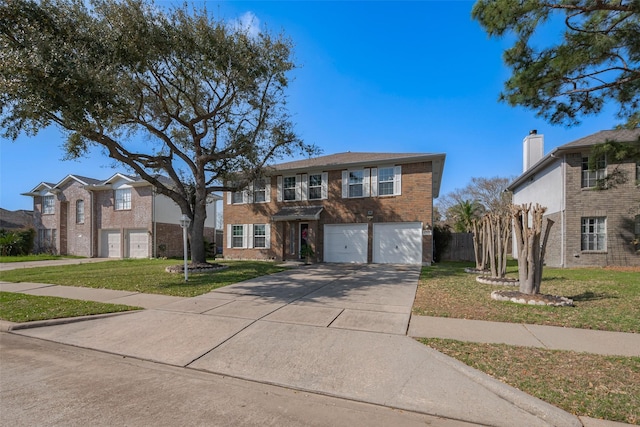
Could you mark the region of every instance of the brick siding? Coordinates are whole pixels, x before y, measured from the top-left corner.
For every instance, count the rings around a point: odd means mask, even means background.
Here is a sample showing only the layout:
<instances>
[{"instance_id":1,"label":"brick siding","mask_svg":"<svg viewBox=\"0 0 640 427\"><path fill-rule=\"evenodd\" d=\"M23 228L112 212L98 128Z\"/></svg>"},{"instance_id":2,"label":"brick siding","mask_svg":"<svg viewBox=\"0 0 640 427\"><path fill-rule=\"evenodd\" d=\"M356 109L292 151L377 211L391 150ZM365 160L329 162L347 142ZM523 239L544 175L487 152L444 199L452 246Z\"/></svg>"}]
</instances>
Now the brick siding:
<instances>
[{"instance_id":1,"label":"brick siding","mask_svg":"<svg viewBox=\"0 0 640 427\"><path fill-rule=\"evenodd\" d=\"M566 228L565 232L566 262L567 267L620 265L625 266L640 266L640 257L633 247L633 223L635 215L640 214L640 190L636 184L635 177L635 163L629 162L623 163L618 166L627 175L627 182L605 190L581 189L582 163L582 158L588 152L581 154L567 154L566 185ZM587 217L606 217L607 241L605 251L594 252L581 250L581 219ZM616 164L610 164L606 167L609 173L615 168Z\"/></svg>"},{"instance_id":2,"label":"brick siding","mask_svg":"<svg viewBox=\"0 0 640 427\"><path fill-rule=\"evenodd\" d=\"M372 262L373 223L394 222L420 222L424 224L431 224L433 203L432 198L432 162L420 162L402 165L402 188L401 195L342 199L342 170L328 170L328 191L326 200L286 202L277 202L277 180L274 175L271 180L271 197L269 203L227 204L227 193L224 194L224 224L264 224L271 223L270 249L249 249L227 248L229 236L225 229L223 248L225 259L254 259L275 260L298 259L298 254L290 255L287 244L292 226L297 234L300 223L309 223L309 239L316 255L315 260L322 262L324 243L323 229L325 224L338 224L367 223L369 233L368 262ZM282 208L289 206L324 206L318 221L287 221L271 222L271 217ZM423 263L432 263L432 236L423 236ZM370 220L366 214L370 211L374 212ZM378 165L363 166L373 168Z\"/></svg>"}]
</instances>

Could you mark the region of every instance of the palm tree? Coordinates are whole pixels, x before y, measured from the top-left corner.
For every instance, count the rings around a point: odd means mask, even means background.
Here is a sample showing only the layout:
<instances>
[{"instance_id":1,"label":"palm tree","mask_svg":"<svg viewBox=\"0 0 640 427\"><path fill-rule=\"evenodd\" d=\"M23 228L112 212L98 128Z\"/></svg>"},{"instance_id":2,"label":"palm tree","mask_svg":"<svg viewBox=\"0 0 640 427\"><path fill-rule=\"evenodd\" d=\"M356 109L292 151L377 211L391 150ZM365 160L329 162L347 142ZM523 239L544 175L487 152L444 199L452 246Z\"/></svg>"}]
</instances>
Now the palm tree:
<instances>
[{"instance_id":1,"label":"palm tree","mask_svg":"<svg viewBox=\"0 0 640 427\"><path fill-rule=\"evenodd\" d=\"M472 232L473 228L473 221L479 219L483 214L485 209L483 205L476 200L462 200L450 208L449 215L454 221L453 227L455 232Z\"/></svg>"}]
</instances>

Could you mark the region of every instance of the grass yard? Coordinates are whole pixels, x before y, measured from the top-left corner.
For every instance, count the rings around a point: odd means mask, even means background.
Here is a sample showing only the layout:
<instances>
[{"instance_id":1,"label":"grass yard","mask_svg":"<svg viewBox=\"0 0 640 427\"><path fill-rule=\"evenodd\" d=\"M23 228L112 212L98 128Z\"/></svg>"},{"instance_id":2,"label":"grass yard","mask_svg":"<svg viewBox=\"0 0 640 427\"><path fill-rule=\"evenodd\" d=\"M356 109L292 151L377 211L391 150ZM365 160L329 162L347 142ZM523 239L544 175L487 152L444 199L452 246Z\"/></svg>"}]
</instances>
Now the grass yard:
<instances>
[{"instance_id":1,"label":"grass yard","mask_svg":"<svg viewBox=\"0 0 640 427\"><path fill-rule=\"evenodd\" d=\"M468 263L442 263L423 268L413 309L413 314L517 323L523 323L640 333L640 269L559 269L545 268L540 293L571 297L576 307L553 307L531 306L491 300L490 291L507 288L499 285L484 285L475 281L475 275L464 272L464 268L474 266ZM485 344L438 339L420 339L423 343L517 388L574 414L640 425L640 357L617 357L496 344ZM510 260L507 276L517 277L517 263Z\"/></svg>"},{"instance_id":2,"label":"grass yard","mask_svg":"<svg viewBox=\"0 0 640 427\"><path fill-rule=\"evenodd\" d=\"M27 322L31 321L73 317L99 314L120 312L139 309L141 308L124 305L103 303L62 298L58 297L40 296L18 293L4 292L0 292L0 319L15 322Z\"/></svg>"},{"instance_id":3,"label":"grass yard","mask_svg":"<svg viewBox=\"0 0 640 427\"><path fill-rule=\"evenodd\" d=\"M127 259L65 266L53 266L11 270L0 273L0 279L9 282L26 282L45 283L70 286L124 290L145 293L190 297L206 293L214 289L245 280L282 271L286 269L271 262L247 261L223 261L219 264L228 265L227 269L212 273L189 273L189 281L185 283L183 274L166 273L166 266L180 264L180 260L142 259Z\"/></svg>"},{"instance_id":4,"label":"grass yard","mask_svg":"<svg viewBox=\"0 0 640 427\"><path fill-rule=\"evenodd\" d=\"M575 307L552 307L523 305L507 302L494 301L490 297L491 291L499 289L518 289L514 287L481 284L475 281L475 275L463 272L465 267L474 267L469 263L444 262L423 268L413 308L413 314L443 317L450 317L505 322L547 325L602 330L640 333L640 269L610 269L596 268L566 269L544 268L541 293L570 297L574 300ZM507 276L517 278L517 263L510 261Z\"/></svg>"},{"instance_id":5,"label":"grass yard","mask_svg":"<svg viewBox=\"0 0 640 427\"><path fill-rule=\"evenodd\" d=\"M634 424L640 424L640 357L617 357L524 347L518 347L499 344L483 344L437 339L420 339L423 343L468 365L484 372L499 380L561 408L573 414Z\"/></svg>"},{"instance_id":6,"label":"grass yard","mask_svg":"<svg viewBox=\"0 0 640 427\"><path fill-rule=\"evenodd\" d=\"M56 260L73 258L74 259L80 259L84 257L76 256L65 256L45 254L39 254L37 255L11 256L0 256L0 263L7 263L22 262L37 261Z\"/></svg>"}]
</instances>

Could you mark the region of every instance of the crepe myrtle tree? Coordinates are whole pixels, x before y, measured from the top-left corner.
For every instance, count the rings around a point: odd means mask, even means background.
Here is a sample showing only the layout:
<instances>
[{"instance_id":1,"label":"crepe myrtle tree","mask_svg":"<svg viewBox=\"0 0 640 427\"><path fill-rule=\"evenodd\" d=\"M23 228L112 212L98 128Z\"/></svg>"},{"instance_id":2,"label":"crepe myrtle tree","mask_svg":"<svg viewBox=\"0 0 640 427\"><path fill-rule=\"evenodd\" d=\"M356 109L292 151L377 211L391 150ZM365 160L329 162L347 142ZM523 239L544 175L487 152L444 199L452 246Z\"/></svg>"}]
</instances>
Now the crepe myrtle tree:
<instances>
[{"instance_id":1,"label":"crepe myrtle tree","mask_svg":"<svg viewBox=\"0 0 640 427\"><path fill-rule=\"evenodd\" d=\"M519 289L521 293L530 294L538 294L540 291L546 248L551 228L554 222L548 218L543 218L547 208L539 205L523 204L521 205L513 205L512 209L512 213L518 257Z\"/></svg>"},{"instance_id":2,"label":"crepe myrtle tree","mask_svg":"<svg viewBox=\"0 0 640 427\"><path fill-rule=\"evenodd\" d=\"M100 147L105 153L155 186L158 192L171 198L191 220L190 233L192 262L205 262L204 231L207 199L213 192L223 190L231 173L241 171L245 182L232 181L239 187L244 186L274 159L298 153L314 154L318 149L303 142L296 134L286 108L286 91L289 81L288 74L296 68L292 60L292 42L284 36L261 32L257 34L214 19L206 10L185 6L165 10L145 0L8 0L0 4L0 119L4 136L15 140L22 132L33 136L41 129L54 125L66 132L65 153L68 158L80 158L93 146ZM158 176L165 175L171 179L171 184Z\"/></svg>"}]
</instances>

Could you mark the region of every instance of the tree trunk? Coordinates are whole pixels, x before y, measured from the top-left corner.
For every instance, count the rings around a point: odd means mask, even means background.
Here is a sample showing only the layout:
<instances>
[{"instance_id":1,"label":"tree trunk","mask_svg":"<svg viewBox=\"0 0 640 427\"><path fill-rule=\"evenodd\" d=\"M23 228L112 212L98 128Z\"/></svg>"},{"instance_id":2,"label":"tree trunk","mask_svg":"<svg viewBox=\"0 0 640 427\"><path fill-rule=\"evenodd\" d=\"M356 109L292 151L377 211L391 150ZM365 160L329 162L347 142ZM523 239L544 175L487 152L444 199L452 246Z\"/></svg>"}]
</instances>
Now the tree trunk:
<instances>
[{"instance_id":1,"label":"tree trunk","mask_svg":"<svg viewBox=\"0 0 640 427\"><path fill-rule=\"evenodd\" d=\"M518 264L520 288L520 292L528 294L538 294L540 290L545 251L548 238L553 221L546 219L546 223L543 232L543 219L546 208L536 204L531 212L531 204L524 204L519 206L514 206L512 211L518 251ZM532 215L532 226L529 228L529 211Z\"/></svg>"},{"instance_id":2,"label":"tree trunk","mask_svg":"<svg viewBox=\"0 0 640 427\"><path fill-rule=\"evenodd\" d=\"M483 230L480 220L476 219L472 222L473 234L474 255L476 266L476 270L480 270L480 271L484 269L484 264L483 266L481 257L482 249L482 244L481 242Z\"/></svg>"},{"instance_id":3,"label":"tree trunk","mask_svg":"<svg viewBox=\"0 0 640 427\"><path fill-rule=\"evenodd\" d=\"M190 228L190 241L191 263L206 263L206 251L204 241L205 222L207 217L206 206L207 208L207 196L206 191L202 190L196 190L194 195L192 208L193 216ZM204 184L200 187L204 189Z\"/></svg>"}]
</instances>

